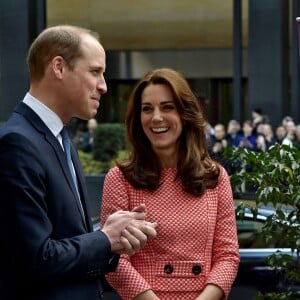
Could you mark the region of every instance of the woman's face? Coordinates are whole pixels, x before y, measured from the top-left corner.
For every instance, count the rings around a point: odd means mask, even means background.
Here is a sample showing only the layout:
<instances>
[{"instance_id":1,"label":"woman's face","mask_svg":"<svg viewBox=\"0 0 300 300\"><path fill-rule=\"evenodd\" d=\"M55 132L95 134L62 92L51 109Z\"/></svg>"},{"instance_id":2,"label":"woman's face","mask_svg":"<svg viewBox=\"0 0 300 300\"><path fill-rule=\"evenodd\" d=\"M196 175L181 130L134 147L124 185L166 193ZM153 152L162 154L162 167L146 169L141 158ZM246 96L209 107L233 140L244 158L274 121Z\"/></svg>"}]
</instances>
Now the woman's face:
<instances>
[{"instance_id":1,"label":"woman's face","mask_svg":"<svg viewBox=\"0 0 300 300\"><path fill-rule=\"evenodd\" d=\"M149 84L143 91L141 97L141 124L144 132L148 138L154 150L158 156L163 155L168 155L177 154L178 140L182 132L182 122L176 107L171 89L167 85L161 84Z\"/></svg>"}]
</instances>

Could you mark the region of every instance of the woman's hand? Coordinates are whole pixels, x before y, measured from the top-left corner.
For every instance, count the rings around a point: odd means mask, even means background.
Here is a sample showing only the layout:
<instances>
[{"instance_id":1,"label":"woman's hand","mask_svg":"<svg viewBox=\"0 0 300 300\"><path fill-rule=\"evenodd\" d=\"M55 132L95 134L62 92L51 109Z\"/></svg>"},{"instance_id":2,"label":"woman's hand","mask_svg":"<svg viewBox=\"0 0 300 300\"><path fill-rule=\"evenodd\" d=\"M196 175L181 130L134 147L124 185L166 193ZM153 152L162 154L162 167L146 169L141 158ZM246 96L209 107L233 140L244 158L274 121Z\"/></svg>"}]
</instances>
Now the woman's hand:
<instances>
[{"instance_id":1,"label":"woman's hand","mask_svg":"<svg viewBox=\"0 0 300 300\"><path fill-rule=\"evenodd\" d=\"M138 295L134 298L132 299L135 300L159 300L159 299L152 290L148 290Z\"/></svg>"},{"instance_id":2,"label":"woman's hand","mask_svg":"<svg viewBox=\"0 0 300 300\"><path fill-rule=\"evenodd\" d=\"M223 299L224 295L223 290L217 286L212 284L208 284L201 293L195 300L219 300Z\"/></svg>"}]
</instances>

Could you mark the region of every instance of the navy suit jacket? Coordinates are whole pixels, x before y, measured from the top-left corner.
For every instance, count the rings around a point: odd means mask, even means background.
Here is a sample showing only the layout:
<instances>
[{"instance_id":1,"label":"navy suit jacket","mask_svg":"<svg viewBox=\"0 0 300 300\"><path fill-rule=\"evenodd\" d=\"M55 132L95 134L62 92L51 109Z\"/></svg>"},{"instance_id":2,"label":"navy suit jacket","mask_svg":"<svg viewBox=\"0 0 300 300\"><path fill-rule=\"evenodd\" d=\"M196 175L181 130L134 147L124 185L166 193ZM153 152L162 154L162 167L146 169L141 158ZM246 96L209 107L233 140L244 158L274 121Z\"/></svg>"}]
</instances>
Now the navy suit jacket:
<instances>
[{"instance_id":1,"label":"navy suit jacket","mask_svg":"<svg viewBox=\"0 0 300 300\"><path fill-rule=\"evenodd\" d=\"M12 115L0 131L0 269L0 300L12 299L67 300L100 299L102 294L100 278L106 273L115 269L118 257L111 254L109 241L105 234L100 231L93 232L87 200L87 193L77 153L73 146L71 151L74 165L77 175L82 204L86 217L84 221L81 213L76 192L68 167L66 157L60 143L35 112L22 102L17 105Z\"/></svg>"}]
</instances>

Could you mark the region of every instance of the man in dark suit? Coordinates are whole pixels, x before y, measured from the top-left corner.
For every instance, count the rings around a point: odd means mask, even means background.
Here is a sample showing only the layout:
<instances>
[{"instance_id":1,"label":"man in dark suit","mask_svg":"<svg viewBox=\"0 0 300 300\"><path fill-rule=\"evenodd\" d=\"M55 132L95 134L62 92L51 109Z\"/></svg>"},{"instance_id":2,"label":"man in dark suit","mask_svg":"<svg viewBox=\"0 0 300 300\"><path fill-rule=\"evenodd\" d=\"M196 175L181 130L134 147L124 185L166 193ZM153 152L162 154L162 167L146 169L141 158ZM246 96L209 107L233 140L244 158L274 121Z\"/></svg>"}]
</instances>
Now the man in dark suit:
<instances>
[{"instance_id":1,"label":"man in dark suit","mask_svg":"<svg viewBox=\"0 0 300 300\"><path fill-rule=\"evenodd\" d=\"M0 131L0 299L79 300L94 300L102 298L101 277L106 273L114 270L118 262L118 255L124 253L130 255L139 250L148 240L156 235L155 225L145 221L145 206L141 205L132 211L119 211L110 216L100 231L93 232L87 200L87 193L76 150L71 146L72 161L69 168L66 153L66 147L63 143L61 130L72 117L87 119L94 117L98 109L101 96L107 89L104 77L105 66L105 52L98 40L90 31L77 27L64 25L46 29L36 38L31 47L27 58L30 75L30 88L23 101L18 104L10 118ZM71 179L73 171L75 180Z\"/></svg>"}]
</instances>

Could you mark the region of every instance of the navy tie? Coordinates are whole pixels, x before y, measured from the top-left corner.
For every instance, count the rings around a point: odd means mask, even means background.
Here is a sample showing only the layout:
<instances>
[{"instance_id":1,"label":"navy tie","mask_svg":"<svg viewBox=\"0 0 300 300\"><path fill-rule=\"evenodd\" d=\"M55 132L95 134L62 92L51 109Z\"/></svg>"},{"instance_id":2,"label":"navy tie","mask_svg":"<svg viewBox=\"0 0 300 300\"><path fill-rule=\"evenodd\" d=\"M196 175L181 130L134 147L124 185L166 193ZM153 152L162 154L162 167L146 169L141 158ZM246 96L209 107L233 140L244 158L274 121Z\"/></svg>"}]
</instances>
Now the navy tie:
<instances>
[{"instance_id":1,"label":"navy tie","mask_svg":"<svg viewBox=\"0 0 300 300\"><path fill-rule=\"evenodd\" d=\"M70 140L66 127L64 126L60 133L62 138L62 141L63 145L67 160L68 165L73 181L75 188L77 192L79 202L81 210L83 217L84 219L84 212L81 201L80 200L80 196L79 192L78 187L75 170L73 164L71 156L70 145Z\"/></svg>"}]
</instances>

